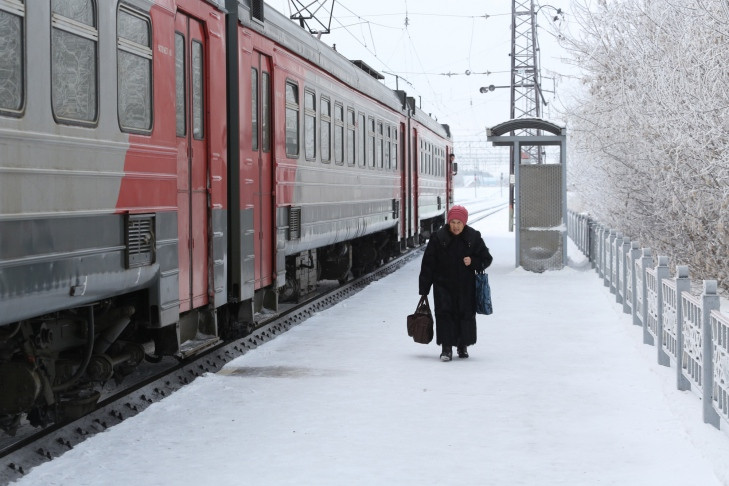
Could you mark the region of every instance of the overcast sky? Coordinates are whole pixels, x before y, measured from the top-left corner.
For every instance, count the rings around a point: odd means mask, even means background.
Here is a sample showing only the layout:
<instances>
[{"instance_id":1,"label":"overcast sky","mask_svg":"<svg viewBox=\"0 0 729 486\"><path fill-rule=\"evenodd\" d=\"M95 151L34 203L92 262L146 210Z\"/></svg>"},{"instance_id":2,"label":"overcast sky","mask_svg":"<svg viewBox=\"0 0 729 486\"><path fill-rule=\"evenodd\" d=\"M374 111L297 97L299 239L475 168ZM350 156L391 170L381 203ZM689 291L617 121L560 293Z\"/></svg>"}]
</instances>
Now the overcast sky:
<instances>
[{"instance_id":1,"label":"overcast sky","mask_svg":"<svg viewBox=\"0 0 729 486\"><path fill-rule=\"evenodd\" d=\"M313 0L324 5L317 13L328 23L328 12L334 2L334 17L331 23L331 33L322 36L322 40L350 59L361 59L386 76L385 83L394 90L397 84L411 96L421 100L423 110L452 127L456 144L477 138L485 138L485 129L510 119L510 90L505 88L484 94L479 93L480 86L506 86L510 85L511 19L511 0L458 0L447 2L440 0ZM536 2L538 9L538 31L544 91L566 91L570 83L563 75L574 75L576 70L562 61L568 54L557 45L552 24L563 29L574 28L569 10L569 0L552 0L548 2ZM293 5L309 4L309 1L269 0L269 4L290 17ZM559 104L553 94L546 92L548 106L543 109L543 118L559 122L559 114L551 107ZM559 7L564 12L556 24L552 20Z\"/></svg>"}]
</instances>

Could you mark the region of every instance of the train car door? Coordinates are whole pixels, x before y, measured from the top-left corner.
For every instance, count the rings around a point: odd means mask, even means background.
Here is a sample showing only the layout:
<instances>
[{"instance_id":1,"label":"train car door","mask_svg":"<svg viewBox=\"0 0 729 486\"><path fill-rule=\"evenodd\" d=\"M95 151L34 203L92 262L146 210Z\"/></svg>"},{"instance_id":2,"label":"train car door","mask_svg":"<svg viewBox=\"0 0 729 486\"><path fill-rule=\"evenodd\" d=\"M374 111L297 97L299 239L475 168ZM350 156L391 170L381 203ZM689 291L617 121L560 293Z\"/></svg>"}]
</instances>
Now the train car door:
<instances>
[{"instance_id":1,"label":"train car door","mask_svg":"<svg viewBox=\"0 0 729 486\"><path fill-rule=\"evenodd\" d=\"M411 202L413 206L413 218L411 222L411 228L413 236L413 243L415 246L419 245L419 238L420 226L419 217L420 195L420 168L421 168L419 140L418 132L417 128L413 128L412 131L411 154L411 159L413 179L413 196Z\"/></svg>"},{"instance_id":2,"label":"train car door","mask_svg":"<svg viewBox=\"0 0 729 486\"><path fill-rule=\"evenodd\" d=\"M409 234L409 229L411 217L411 206L408 201L409 193L411 185L410 178L410 173L407 166L407 151L406 124L401 122L399 129L399 136L400 144L397 162L400 168L401 184L400 209L400 238L406 241Z\"/></svg>"},{"instance_id":3,"label":"train car door","mask_svg":"<svg viewBox=\"0 0 729 486\"><path fill-rule=\"evenodd\" d=\"M274 256L274 239L275 225L273 219L273 180L272 157L272 88L271 69L272 61L270 57L254 50L252 58L251 77L252 118L252 136L253 152L257 154L258 181L254 186L254 229L255 233L254 250L257 257L255 271L256 289L271 285L275 281Z\"/></svg>"},{"instance_id":4,"label":"train car door","mask_svg":"<svg viewBox=\"0 0 729 486\"><path fill-rule=\"evenodd\" d=\"M453 151L452 147L446 147L446 162L445 166L446 190L446 210L450 208L453 204L454 197L453 192L453 163L450 159L450 155Z\"/></svg>"},{"instance_id":5,"label":"train car door","mask_svg":"<svg viewBox=\"0 0 729 486\"><path fill-rule=\"evenodd\" d=\"M206 46L203 23L178 11L176 16L175 55L177 160L178 179L177 184L179 259L179 287L180 313L208 303L208 259L207 236L208 219L207 188L207 159L208 147L205 122L207 69L205 56Z\"/></svg>"}]
</instances>

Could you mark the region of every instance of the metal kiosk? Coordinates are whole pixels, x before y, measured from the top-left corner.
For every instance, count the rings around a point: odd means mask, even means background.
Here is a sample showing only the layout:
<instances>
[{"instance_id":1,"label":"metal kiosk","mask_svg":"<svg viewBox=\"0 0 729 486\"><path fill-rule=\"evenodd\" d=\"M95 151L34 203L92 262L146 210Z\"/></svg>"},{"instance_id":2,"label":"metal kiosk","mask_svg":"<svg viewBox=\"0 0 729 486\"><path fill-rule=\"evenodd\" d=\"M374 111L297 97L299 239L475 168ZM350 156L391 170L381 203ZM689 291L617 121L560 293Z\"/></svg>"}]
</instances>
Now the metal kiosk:
<instances>
[{"instance_id":1,"label":"metal kiosk","mask_svg":"<svg viewBox=\"0 0 729 486\"><path fill-rule=\"evenodd\" d=\"M510 202L515 208L510 207L510 217L516 217L516 266L521 266L526 270L540 273L546 270L560 270L566 265L567 257L566 154L566 129L539 118L518 118L502 123L487 130L487 139L495 146L511 146L512 152L510 183L512 188ZM559 163L542 163L541 150L537 150L538 157L530 156L531 148L544 146L560 146ZM536 134L516 135L512 133L525 131Z\"/></svg>"}]
</instances>

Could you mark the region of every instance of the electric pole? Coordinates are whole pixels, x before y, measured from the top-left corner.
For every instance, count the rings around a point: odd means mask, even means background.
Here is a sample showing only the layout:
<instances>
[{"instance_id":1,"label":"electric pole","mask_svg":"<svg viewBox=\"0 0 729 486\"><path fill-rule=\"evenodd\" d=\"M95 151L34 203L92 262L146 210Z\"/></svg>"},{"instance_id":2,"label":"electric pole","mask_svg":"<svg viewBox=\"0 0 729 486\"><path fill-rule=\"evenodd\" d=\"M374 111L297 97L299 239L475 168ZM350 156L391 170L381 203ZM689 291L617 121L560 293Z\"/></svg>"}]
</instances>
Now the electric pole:
<instances>
[{"instance_id":1,"label":"electric pole","mask_svg":"<svg viewBox=\"0 0 729 486\"><path fill-rule=\"evenodd\" d=\"M512 7L512 22L511 31L512 35L511 56L511 95L510 118L541 118L540 89L540 73L537 54L536 13L534 7L534 0L513 0ZM509 203L510 214L509 219L509 231L514 231L515 176L514 157L512 152L510 158ZM523 148L519 161L527 157L531 163L541 163L541 152L538 146ZM516 136L525 135L538 135L538 131L526 129L511 133Z\"/></svg>"}]
</instances>

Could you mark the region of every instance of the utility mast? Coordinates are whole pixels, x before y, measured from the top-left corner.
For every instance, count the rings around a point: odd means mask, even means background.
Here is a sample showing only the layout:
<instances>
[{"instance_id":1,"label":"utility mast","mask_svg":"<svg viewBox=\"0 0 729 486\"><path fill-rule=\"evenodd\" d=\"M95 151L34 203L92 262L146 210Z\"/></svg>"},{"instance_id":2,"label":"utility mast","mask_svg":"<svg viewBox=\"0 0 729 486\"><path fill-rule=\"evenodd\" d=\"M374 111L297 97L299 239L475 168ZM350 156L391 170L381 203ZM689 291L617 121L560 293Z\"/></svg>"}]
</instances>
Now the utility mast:
<instances>
[{"instance_id":1,"label":"utility mast","mask_svg":"<svg viewBox=\"0 0 729 486\"><path fill-rule=\"evenodd\" d=\"M540 76L537 53L536 14L534 7L534 0L512 0L512 23L511 30L512 36L511 55L511 96L510 119L525 118L541 118L541 107L539 101L540 90L539 86ZM509 231L514 231L515 183L515 157L511 146L510 161L509 202ZM529 159L530 163L541 163L541 150L539 146L524 146L521 150L519 160ZM539 135L539 130L524 129L512 132L512 136L524 136Z\"/></svg>"},{"instance_id":2,"label":"utility mast","mask_svg":"<svg viewBox=\"0 0 729 486\"><path fill-rule=\"evenodd\" d=\"M534 0L513 0L512 7L512 24L511 69L511 105L510 118L541 118L541 103L543 99L540 86L541 80L541 75L537 57L538 45L536 29L536 12L534 6ZM528 156L532 163L541 163L540 150L536 147L529 147L523 156ZM538 135L534 130L523 130L513 135Z\"/></svg>"}]
</instances>

